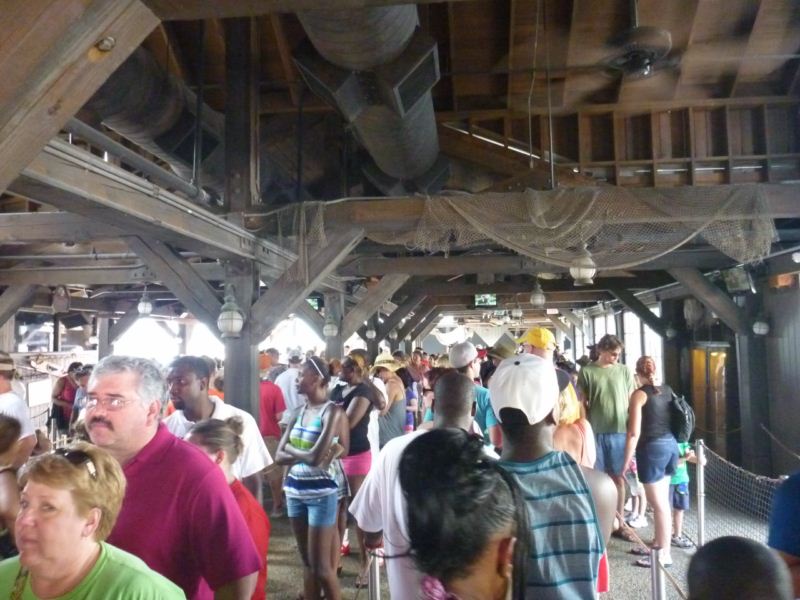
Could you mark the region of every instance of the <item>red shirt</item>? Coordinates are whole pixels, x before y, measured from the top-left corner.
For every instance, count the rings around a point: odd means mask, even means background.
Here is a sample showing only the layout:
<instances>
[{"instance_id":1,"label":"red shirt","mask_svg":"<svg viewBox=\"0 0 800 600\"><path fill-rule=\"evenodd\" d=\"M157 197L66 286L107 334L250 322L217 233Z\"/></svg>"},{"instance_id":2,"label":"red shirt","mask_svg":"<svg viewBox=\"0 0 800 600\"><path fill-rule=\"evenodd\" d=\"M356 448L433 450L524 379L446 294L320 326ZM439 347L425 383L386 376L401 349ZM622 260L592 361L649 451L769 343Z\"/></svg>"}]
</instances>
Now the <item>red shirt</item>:
<instances>
[{"instance_id":1,"label":"red shirt","mask_svg":"<svg viewBox=\"0 0 800 600\"><path fill-rule=\"evenodd\" d=\"M251 600L265 600L266 596L267 572L267 559L271 524L264 510L248 489L238 480L234 480L230 487L248 526L259 555L263 562L263 566L259 571L256 587Z\"/></svg>"},{"instance_id":2,"label":"red shirt","mask_svg":"<svg viewBox=\"0 0 800 600\"><path fill-rule=\"evenodd\" d=\"M166 577L182 588L189 600L213 600L212 590L259 570L262 560L254 545L246 523L221 470L196 447L172 435L161 423L154 437L123 469L128 484L120 513L108 542L141 558L148 566Z\"/></svg>"},{"instance_id":3,"label":"red shirt","mask_svg":"<svg viewBox=\"0 0 800 600\"><path fill-rule=\"evenodd\" d=\"M260 393L259 428L262 436L270 436L280 438L281 432L276 415L280 414L286 410L285 400L281 388L271 381L266 380L260 382Z\"/></svg>"}]
</instances>

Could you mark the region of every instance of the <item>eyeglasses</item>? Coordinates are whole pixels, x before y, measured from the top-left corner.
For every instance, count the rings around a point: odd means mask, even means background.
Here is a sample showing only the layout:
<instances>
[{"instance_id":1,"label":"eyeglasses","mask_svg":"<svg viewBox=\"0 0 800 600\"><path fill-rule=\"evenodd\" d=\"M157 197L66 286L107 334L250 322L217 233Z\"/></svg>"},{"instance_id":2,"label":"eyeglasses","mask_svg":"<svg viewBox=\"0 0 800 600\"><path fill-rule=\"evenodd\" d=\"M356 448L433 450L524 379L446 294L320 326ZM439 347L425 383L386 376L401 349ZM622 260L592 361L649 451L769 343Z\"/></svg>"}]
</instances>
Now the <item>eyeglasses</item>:
<instances>
[{"instance_id":1,"label":"eyeglasses","mask_svg":"<svg viewBox=\"0 0 800 600\"><path fill-rule=\"evenodd\" d=\"M54 454L64 458L73 465L77 467L86 466L87 471L92 479L97 479L97 469L90 456L85 452L81 450L75 450L63 448L54 450Z\"/></svg>"},{"instance_id":2,"label":"eyeglasses","mask_svg":"<svg viewBox=\"0 0 800 600\"><path fill-rule=\"evenodd\" d=\"M94 409L98 406L102 406L111 411L120 410L133 401L132 399L127 399L120 397L114 397L109 399L89 398L86 400L85 407L88 411Z\"/></svg>"}]
</instances>

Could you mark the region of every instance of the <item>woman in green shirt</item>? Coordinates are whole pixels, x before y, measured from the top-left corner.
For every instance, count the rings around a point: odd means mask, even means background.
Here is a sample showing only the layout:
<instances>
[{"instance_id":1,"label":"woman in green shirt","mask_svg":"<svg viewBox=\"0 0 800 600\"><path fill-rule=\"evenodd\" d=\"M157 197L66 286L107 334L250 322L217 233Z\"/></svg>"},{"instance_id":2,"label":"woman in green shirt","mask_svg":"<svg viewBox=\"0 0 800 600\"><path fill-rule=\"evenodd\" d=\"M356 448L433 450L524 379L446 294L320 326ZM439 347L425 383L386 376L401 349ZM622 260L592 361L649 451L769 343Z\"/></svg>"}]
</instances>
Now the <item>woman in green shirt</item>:
<instances>
[{"instance_id":1,"label":"woman in green shirt","mask_svg":"<svg viewBox=\"0 0 800 600\"><path fill-rule=\"evenodd\" d=\"M150 569L138 558L104 542L113 527L122 504L126 482L119 464L104 450L85 443L78 444L30 459L20 478L21 491L19 512L16 521L16 540L20 556L0 562L0 597L15 600L96 600L112 598L119 600L178 600L186 598L180 588Z\"/></svg>"}]
</instances>

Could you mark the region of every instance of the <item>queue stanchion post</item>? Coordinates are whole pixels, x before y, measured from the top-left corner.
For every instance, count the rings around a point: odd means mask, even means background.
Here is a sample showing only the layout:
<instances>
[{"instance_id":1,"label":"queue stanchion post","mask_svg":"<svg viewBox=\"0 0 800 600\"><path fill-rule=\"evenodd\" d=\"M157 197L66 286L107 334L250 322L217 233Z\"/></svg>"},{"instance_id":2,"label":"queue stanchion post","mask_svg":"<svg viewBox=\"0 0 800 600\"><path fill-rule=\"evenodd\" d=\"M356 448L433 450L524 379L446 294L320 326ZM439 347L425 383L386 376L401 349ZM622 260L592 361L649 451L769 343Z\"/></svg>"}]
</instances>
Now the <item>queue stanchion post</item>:
<instances>
[{"instance_id":1,"label":"queue stanchion post","mask_svg":"<svg viewBox=\"0 0 800 600\"><path fill-rule=\"evenodd\" d=\"M705 505L705 467L706 461L704 441L701 439L696 440L696 448L695 452L697 459L696 479L697 493L697 511L698 525L697 534L698 532L697 546L700 547L705 543L705 520L706 516Z\"/></svg>"}]
</instances>

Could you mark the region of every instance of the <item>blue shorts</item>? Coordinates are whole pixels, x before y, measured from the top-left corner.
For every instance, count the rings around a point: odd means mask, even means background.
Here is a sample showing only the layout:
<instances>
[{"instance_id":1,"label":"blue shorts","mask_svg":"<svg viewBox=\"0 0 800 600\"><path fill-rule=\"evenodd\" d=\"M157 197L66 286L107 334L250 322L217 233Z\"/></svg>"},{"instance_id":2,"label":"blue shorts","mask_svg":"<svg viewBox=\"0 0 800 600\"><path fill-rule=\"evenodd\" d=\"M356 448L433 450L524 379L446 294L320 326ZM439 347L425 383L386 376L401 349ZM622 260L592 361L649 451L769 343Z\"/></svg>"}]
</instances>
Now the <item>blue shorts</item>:
<instances>
[{"instance_id":1,"label":"blue shorts","mask_svg":"<svg viewBox=\"0 0 800 600\"><path fill-rule=\"evenodd\" d=\"M338 510L338 492L334 492L324 496L308 499L303 499L291 497L286 497L287 505L287 513L290 518L297 518L307 520L309 526L322 528L333 526L336 522Z\"/></svg>"},{"instance_id":2,"label":"blue shorts","mask_svg":"<svg viewBox=\"0 0 800 600\"><path fill-rule=\"evenodd\" d=\"M677 484L670 484L669 491L670 503L673 509L684 511L690 509L690 494L688 481Z\"/></svg>"},{"instance_id":3,"label":"blue shorts","mask_svg":"<svg viewBox=\"0 0 800 600\"><path fill-rule=\"evenodd\" d=\"M627 437L627 433L605 433L605 434L595 434L596 446L597 450L596 455L595 469L606 472L611 475L618 476L622 473L625 449Z\"/></svg>"},{"instance_id":4,"label":"blue shorts","mask_svg":"<svg viewBox=\"0 0 800 600\"><path fill-rule=\"evenodd\" d=\"M644 484L656 483L665 477L674 474L678 464L678 445L673 435L669 434L658 438L652 438L638 444L636 451L636 457L639 480Z\"/></svg>"}]
</instances>

